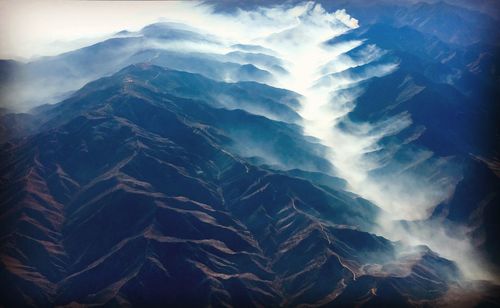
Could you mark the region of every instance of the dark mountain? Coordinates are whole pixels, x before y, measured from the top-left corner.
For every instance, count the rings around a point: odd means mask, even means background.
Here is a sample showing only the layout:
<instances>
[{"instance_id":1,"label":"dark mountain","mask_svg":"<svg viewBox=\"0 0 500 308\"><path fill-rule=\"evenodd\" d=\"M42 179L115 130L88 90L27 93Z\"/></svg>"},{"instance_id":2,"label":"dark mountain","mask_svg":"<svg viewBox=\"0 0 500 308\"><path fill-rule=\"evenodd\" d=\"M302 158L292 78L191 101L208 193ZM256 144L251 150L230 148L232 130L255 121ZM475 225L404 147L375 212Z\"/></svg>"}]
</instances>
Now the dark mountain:
<instances>
[{"instance_id":1,"label":"dark mountain","mask_svg":"<svg viewBox=\"0 0 500 308\"><path fill-rule=\"evenodd\" d=\"M244 126L252 130L271 125L264 138L301 137L290 125L240 111L217 108L211 102L176 96L179 77L186 82L199 82L200 76L176 72L149 65L134 65L112 76L91 83L67 100L44 110L46 123L35 133L3 144L1 152L2 195L1 240L2 254L1 279L10 283L2 286L2 304L10 306L24 304L45 306L74 304L125 305L260 305L353 305L357 303L410 305L441 300L450 288L458 288L459 272L453 263L443 259L424 247L409 249L366 232L379 208L337 187L322 186L320 178L294 172L278 172L268 167L254 165L240 153L234 154L233 145L250 140L237 140L229 128L245 121ZM162 83L146 82L142 78L156 75ZM278 91L272 97L286 106L282 93Z\"/></svg>"},{"instance_id":2,"label":"dark mountain","mask_svg":"<svg viewBox=\"0 0 500 308\"><path fill-rule=\"evenodd\" d=\"M340 0L336 1L317 1L329 12L341 9L346 9L350 15L367 24L382 23L394 25L398 27L409 26L421 32L435 35L447 43L465 45L473 44L486 39L493 42L498 39L498 34L495 30L499 23L499 8L495 0L483 0L474 2L459 0L406 0L402 1L382 0L368 2L361 0ZM207 0L203 2L213 5L218 12L234 12L238 9L251 10L265 6L271 7L278 5L293 6L304 2L299 0L277 1L268 1L256 0L244 1L222 0Z\"/></svg>"},{"instance_id":3,"label":"dark mountain","mask_svg":"<svg viewBox=\"0 0 500 308\"><path fill-rule=\"evenodd\" d=\"M362 27L345 35L345 39L363 39L375 44L379 47L390 51L404 61L407 66L412 65L415 71L419 72L435 82L453 85L460 91L467 95L484 98L491 94L499 80L498 59L498 47L485 43L480 43L465 47L446 43L435 36L421 32L409 26L397 27L382 23Z\"/></svg>"},{"instance_id":4,"label":"dark mountain","mask_svg":"<svg viewBox=\"0 0 500 308\"><path fill-rule=\"evenodd\" d=\"M500 305L498 281L470 281L458 258L456 264L412 238L412 230L451 239L470 239L493 276L500 277L499 216L500 164L498 15L493 1L376 1L319 1L327 11L342 9L359 20L361 26L327 42L333 44L360 39L364 43L332 61L346 60L362 63L340 72L326 75L317 82L335 87L331 80L359 80L336 94L355 94L354 109L338 122L340 130L370 127L374 132L403 118L412 124L387 136L361 154L381 164L365 173L376 181L391 177L416 180L403 187L418 198L419 187L446 187L447 181L455 181L449 198L430 210L426 219L407 221L379 221L388 213L354 193L327 157L332 153L314 137L304 135L300 94L266 85L287 74L288 65L276 52L258 45L223 43L216 37L182 24L168 22L154 23L136 32L122 31L100 43L52 57L39 58L27 63L0 59L0 306L177 306L426 307L495 307ZM276 5L276 1L211 1L216 12L227 13ZM411 239L396 243L370 232L397 225ZM378 66L395 63L398 69L369 79ZM302 1L278 2L290 8ZM386 186L386 194L398 191Z\"/></svg>"},{"instance_id":5,"label":"dark mountain","mask_svg":"<svg viewBox=\"0 0 500 308\"><path fill-rule=\"evenodd\" d=\"M481 42L497 42L499 33L495 30L499 24L498 16L493 16L498 9L496 4L485 4L488 9L488 13L477 10L479 6L477 2L473 4L455 0L444 1L440 0L434 1L398 1L386 0L369 2L348 0L344 1L320 1L330 11L337 9L345 9L354 17L362 21L364 25L382 23L397 27L409 27L423 33L435 36L447 44L466 46Z\"/></svg>"},{"instance_id":6,"label":"dark mountain","mask_svg":"<svg viewBox=\"0 0 500 308\"><path fill-rule=\"evenodd\" d=\"M0 142L3 143L8 140L15 136L21 136L27 134L33 133L41 124L41 120L31 114L27 113L16 113L8 112L4 114L0 114Z\"/></svg>"},{"instance_id":7,"label":"dark mountain","mask_svg":"<svg viewBox=\"0 0 500 308\"><path fill-rule=\"evenodd\" d=\"M497 219L499 182L497 161L500 147L500 131L498 125L499 108L497 103L498 91L498 76L495 70L496 65L490 62L488 69L474 70L475 65L470 61L483 53L484 57L495 55L493 50L483 46L465 48L444 43L437 38L407 27L398 28L384 24L376 24L347 34L344 39L355 38L363 38L391 52L383 57L396 58L398 63L398 70L386 76L373 78L362 83L363 93L357 100L357 105L349 115L351 120L375 122L404 113L411 115L412 125L398 134L384 139L383 143L390 152L391 146L411 139L411 143L400 148L392 157L396 159L403 159L413 152L413 145L425 148L442 157L453 157L463 170L462 179L457 186L453 198L437 207L431 220L446 217L450 222L468 225L474 234L478 248L488 251L490 259L497 264L499 247L495 240L500 228ZM355 57L360 51L354 50L349 53Z\"/></svg>"},{"instance_id":8,"label":"dark mountain","mask_svg":"<svg viewBox=\"0 0 500 308\"><path fill-rule=\"evenodd\" d=\"M322 156L323 146L309 141L301 133L299 126L293 124L274 122L260 114L264 114L270 118L296 120L299 116L290 108L297 104L297 94L288 91L250 82L245 82L228 84L214 81L195 74L164 69L147 64L148 69L132 66L111 77L102 79L88 84L69 99L59 104L37 108L36 118L43 123L39 129L53 128L65 123L70 118L88 110L100 108L109 100L119 100L124 99L116 93L139 93L137 97L154 101L163 101L174 95L177 99L186 98L202 100L202 104L188 99L184 99L185 105L179 105L174 111L186 116L187 112L198 115L195 120L222 129L233 138L232 150L245 156L259 156L266 162L282 168L291 165L298 166L306 170L329 170L333 167ZM209 106L220 109L216 115ZM234 110L234 113L228 112L227 108Z\"/></svg>"},{"instance_id":9,"label":"dark mountain","mask_svg":"<svg viewBox=\"0 0 500 308\"><path fill-rule=\"evenodd\" d=\"M116 87L116 79L120 78L122 82L129 84L129 89L139 85L159 94L169 94L178 97L204 101L214 107L230 109L240 109L255 114L290 123L296 122L300 117L294 110L298 105L299 94L254 82L246 82L230 83L218 82L200 75L152 66L147 70L141 70L134 65L126 70L122 71L110 78L106 78L90 83L76 93L70 100L81 100L82 96L88 95L94 91L105 94L108 87ZM56 117L57 112L61 112L60 106L66 106L63 112L78 112L65 102L58 105L37 107L37 111L42 109L46 116ZM133 72L134 68L138 70Z\"/></svg>"},{"instance_id":10,"label":"dark mountain","mask_svg":"<svg viewBox=\"0 0 500 308\"><path fill-rule=\"evenodd\" d=\"M448 4L442 1L434 3L419 3L407 9L398 11L394 23L397 25L409 25L422 32L435 35L447 43L463 45L469 45L480 41L485 38L490 38L491 34L488 30L499 25L497 21L485 14L468 10L463 8Z\"/></svg>"}]
</instances>

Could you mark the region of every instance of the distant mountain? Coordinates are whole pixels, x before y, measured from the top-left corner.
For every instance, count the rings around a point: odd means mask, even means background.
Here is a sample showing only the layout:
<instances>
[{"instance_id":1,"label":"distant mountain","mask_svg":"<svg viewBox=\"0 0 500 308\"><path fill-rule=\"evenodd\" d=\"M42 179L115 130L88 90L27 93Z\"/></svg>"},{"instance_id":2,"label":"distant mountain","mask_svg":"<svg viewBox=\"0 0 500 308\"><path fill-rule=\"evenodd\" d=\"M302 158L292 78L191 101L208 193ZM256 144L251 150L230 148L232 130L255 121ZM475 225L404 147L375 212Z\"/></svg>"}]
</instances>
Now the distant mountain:
<instances>
[{"instance_id":1,"label":"distant mountain","mask_svg":"<svg viewBox=\"0 0 500 308\"><path fill-rule=\"evenodd\" d=\"M271 72L244 61L244 56L251 56L253 60L265 57L265 65L260 67L267 67L272 71L286 73L280 66L278 60L254 53L247 53L236 47L227 56L198 51L196 46L209 45L209 48L222 49L222 45L213 38L204 34L196 33L180 24L172 23L158 23L146 27L140 31L126 36L120 35L81 49L49 57L43 57L27 63L22 63L13 61L0 63L0 70L10 70L5 76L13 76L8 80L0 80L0 88L4 93L4 104L8 106L14 106L25 111L42 104L55 103L65 98L88 82L111 74L128 65L143 62L148 62L184 71L201 74L210 78L221 81L251 81L270 82L274 78ZM189 44L193 45L195 49L178 49L184 44L188 48Z\"/></svg>"}]
</instances>

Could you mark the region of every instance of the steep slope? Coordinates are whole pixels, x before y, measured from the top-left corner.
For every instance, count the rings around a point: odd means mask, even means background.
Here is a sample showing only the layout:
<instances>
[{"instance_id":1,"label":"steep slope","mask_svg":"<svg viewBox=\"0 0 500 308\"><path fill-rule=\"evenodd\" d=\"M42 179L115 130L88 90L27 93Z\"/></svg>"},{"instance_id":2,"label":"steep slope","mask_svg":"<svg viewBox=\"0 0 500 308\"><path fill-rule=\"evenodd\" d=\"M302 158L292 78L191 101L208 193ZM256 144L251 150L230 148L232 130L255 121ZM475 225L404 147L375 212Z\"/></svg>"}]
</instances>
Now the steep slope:
<instances>
[{"instance_id":1,"label":"steep slope","mask_svg":"<svg viewBox=\"0 0 500 308\"><path fill-rule=\"evenodd\" d=\"M14 282L2 285L0 303L9 306L98 305L251 306L370 306L499 305L498 287L486 281L498 282L498 192L499 188L498 65L495 22L484 15L445 3L337 2L324 3L327 9L347 5L362 24L342 10L333 12L311 2L293 6L295 0L279 7L216 16L225 27L194 28L176 23L156 23L134 33L123 31L108 40L79 50L22 64L11 61L0 61L2 103L42 104L65 100L53 105L42 105L28 113L12 114L2 108L0 116L1 163L0 280ZM245 35L225 35L227 27L233 26ZM240 4L252 8L259 1Z\"/></svg>"},{"instance_id":2,"label":"steep slope","mask_svg":"<svg viewBox=\"0 0 500 308\"><path fill-rule=\"evenodd\" d=\"M139 77L160 74L165 81L175 73L147 65L138 65L125 69L113 77L95 82L73 98L53 107L50 112L55 115L40 132L2 145L2 271L2 281L12 281L2 287L2 303L8 305L28 304L38 306L74 304L143 305L155 304L256 306L263 305L339 305L378 301L408 304L415 301L439 299L461 277L454 265L424 248L415 249L405 248L366 232L379 208L350 193L316 185L309 181L253 165L231 152L231 135L224 126L225 118L241 119L241 111L218 109L207 103L168 95L167 90L144 83ZM216 116L219 126L207 122L207 113ZM284 123L264 120L286 131L290 130ZM262 117L246 114L248 121L264 121Z\"/></svg>"},{"instance_id":3,"label":"steep slope","mask_svg":"<svg viewBox=\"0 0 500 308\"><path fill-rule=\"evenodd\" d=\"M499 148L498 127L498 107L495 100L498 95L494 80L468 71L470 65L462 49L447 47L441 42L408 29L396 29L386 26L376 25L361 33L361 37L398 51L385 55L389 57L396 56L399 60L399 69L394 73L369 80L361 84L362 93L356 100L356 106L349 115L349 119L358 122L375 122L407 113L411 116L411 125L394 135L382 140L383 148L375 155L388 151L392 162L417 155L412 144L427 149L440 156L449 157L453 155L461 170L460 180L449 200L445 200L438 206L429 220L439 224L452 225L447 227L454 234L460 234L463 226L471 230L473 246L482 251L487 251L489 260L498 266L498 246L494 239L500 228L494 217L498 217L498 177L495 163ZM460 70L459 78L451 81L438 75ZM422 47L418 47L419 53L409 54L419 41ZM393 40L395 36L404 37L404 40ZM443 56L451 61L443 61L439 55ZM490 269L489 272L498 272L498 269Z\"/></svg>"},{"instance_id":4,"label":"steep slope","mask_svg":"<svg viewBox=\"0 0 500 308\"><path fill-rule=\"evenodd\" d=\"M65 123L74 116L81 114L87 110L102 108L108 101L119 101L125 98L117 94L133 94L143 100L147 94L148 100L170 102L169 110L186 116L195 117L195 120L224 130L227 135L232 138L231 149L246 157L258 156L261 160L278 168L299 167L305 170L332 170L330 163L322 157L323 147L312 139L302 136L299 126L288 122L270 121L272 119L299 119L294 109L298 95L292 92L255 83L245 82L226 84L205 78L200 75L164 69L148 64L130 66L111 77L102 79L88 84L69 99L58 104L39 107L35 113L36 117L42 124L38 129L42 130L58 126ZM171 103L172 97L176 98L176 104ZM146 121L137 115L138 121Z\"/></svg>"}]
</instances>

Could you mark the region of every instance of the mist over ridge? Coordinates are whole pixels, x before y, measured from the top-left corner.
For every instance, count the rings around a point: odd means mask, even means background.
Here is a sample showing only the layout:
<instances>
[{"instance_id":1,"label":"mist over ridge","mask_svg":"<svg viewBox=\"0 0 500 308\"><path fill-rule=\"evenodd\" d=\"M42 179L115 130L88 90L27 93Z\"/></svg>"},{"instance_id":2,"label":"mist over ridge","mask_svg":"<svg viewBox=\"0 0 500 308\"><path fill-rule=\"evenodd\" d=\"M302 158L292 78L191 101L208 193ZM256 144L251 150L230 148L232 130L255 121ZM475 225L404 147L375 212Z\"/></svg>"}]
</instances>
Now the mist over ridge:
<instances>
[{"instance_id":1,"label":"mist over ridge","mask_svg":"<svg viewBox=\"0 0 500 308\"><path fill-rule=\"evenodd\" d=\"M387 1L368 5L354 1L341 2L230 3L174 2L170 13L144 11L131 28L96 39L94 44L24 61L0 60L1 126L0 132L2 197L0 279L15 282L1 290L1 303L22 304L22 297L40 306L63 305L158 305L292 306L413 305L448 306L458 303L498 304L500 247L496 238L500 186L495 98L498 93L497 46L485 37L477 43L470 33L487 29L487 25L470 26L482 18L493 23L494 18L451 3L409 1L397 5ZM455 30L462 22L470 28L460 36Z\"/></svg>"}]
</instances>

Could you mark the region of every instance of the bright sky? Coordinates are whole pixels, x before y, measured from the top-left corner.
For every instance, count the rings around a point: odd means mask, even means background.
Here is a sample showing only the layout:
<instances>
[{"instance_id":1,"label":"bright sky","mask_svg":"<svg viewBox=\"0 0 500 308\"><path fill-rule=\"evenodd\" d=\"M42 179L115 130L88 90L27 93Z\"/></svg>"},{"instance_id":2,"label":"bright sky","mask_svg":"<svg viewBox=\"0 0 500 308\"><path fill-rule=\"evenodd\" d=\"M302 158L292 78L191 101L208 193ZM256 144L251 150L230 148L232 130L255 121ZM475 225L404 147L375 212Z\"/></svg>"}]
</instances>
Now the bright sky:
<instances>
[{"instance_id":1,"label":"bright sky","mask_svg":"<svg viewBox=\"0 0 500 308\"><path fill-rule=\"evenodd\" d=\"M164 17L169 19L181 21L183 17L189 17L189 8L194 6L195 2L161 1L82 1L60 0L0 0L0 58L28 58L40 55L51 55L86 45L99 40L104 36L123 30L137 30Z\"/></svg>"}]
</instances>

